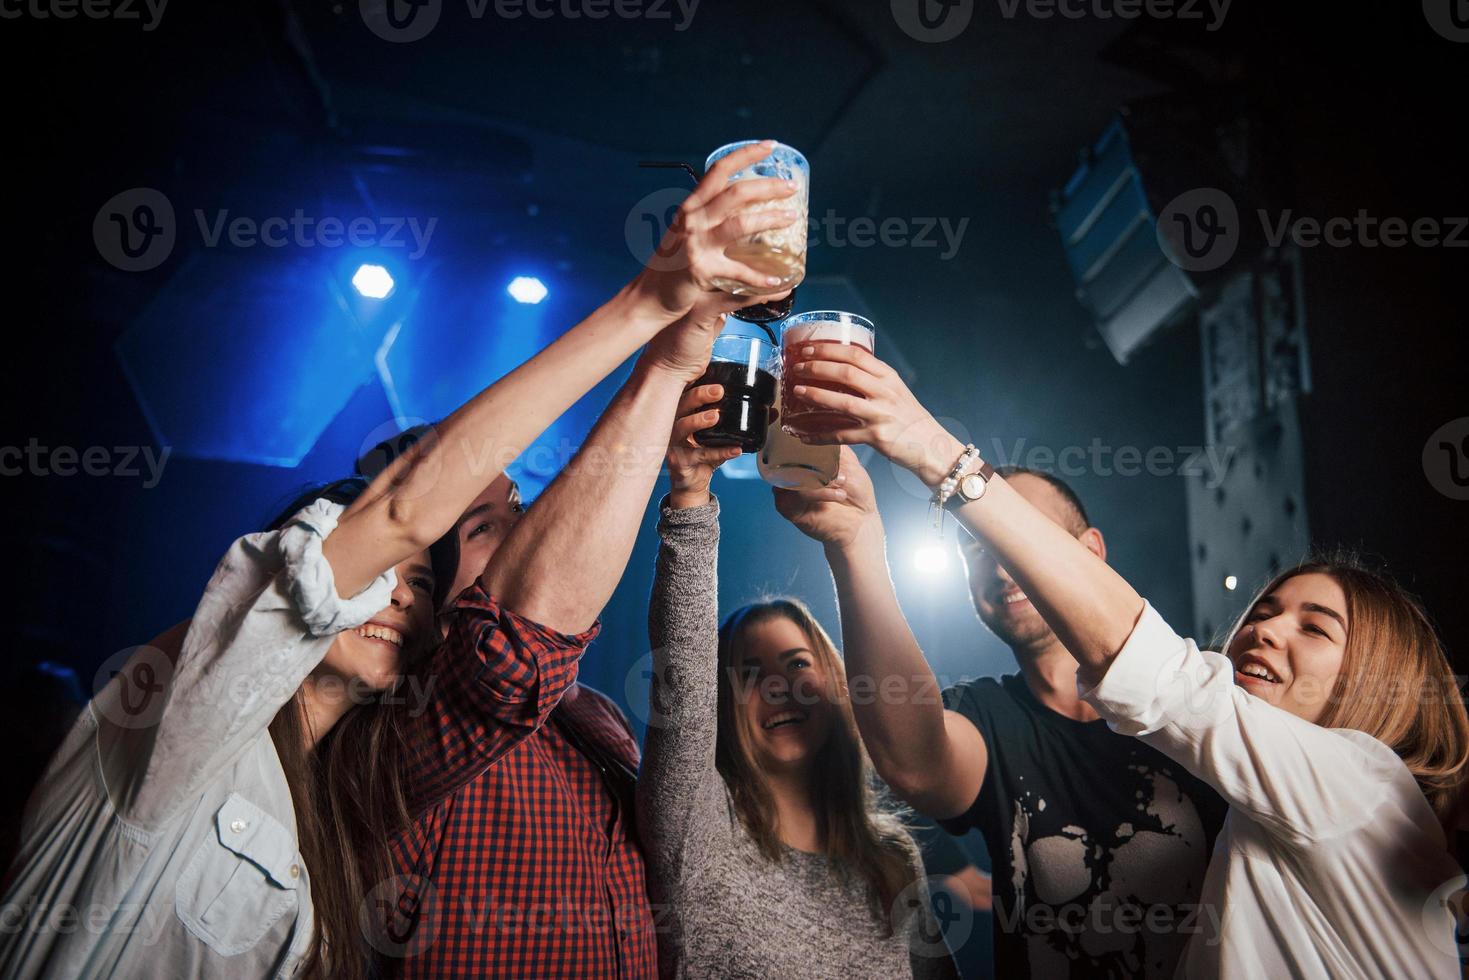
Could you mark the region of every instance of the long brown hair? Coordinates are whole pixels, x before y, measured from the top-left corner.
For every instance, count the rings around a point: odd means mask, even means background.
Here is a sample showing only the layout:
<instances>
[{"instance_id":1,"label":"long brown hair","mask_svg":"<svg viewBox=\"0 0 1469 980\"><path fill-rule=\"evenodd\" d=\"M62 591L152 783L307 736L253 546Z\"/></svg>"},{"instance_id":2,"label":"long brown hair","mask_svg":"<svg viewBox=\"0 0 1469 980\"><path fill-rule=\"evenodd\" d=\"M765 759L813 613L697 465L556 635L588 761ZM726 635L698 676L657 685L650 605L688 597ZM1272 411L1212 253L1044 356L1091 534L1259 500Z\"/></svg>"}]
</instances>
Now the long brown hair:
<instances>
[{"instance_id":1,"label":"long brown hair","mask_svg":"<svg viewBox=\"0 0 1469 980\"><path fill-rule=\"evenodd\" d=\"M369 891L395 874L388 841L410 822L404 778L406 741L400 726L401 714L378 696L350 708L324 736L311 745L302 691L298 689L273 719L268 729L292 795L299 849L308 870L316 925L300 974L309 980L332 977L362 978L384 974L384 965L370 944L362 916ZM365 487L365 481L351 478L308 491L289 504L268 527L278 529L303 507L319 497L349 505ZM432 550L437 601L454 576L454 568L443 568L445 553ZM412 662L403 665L404 676L420 665Z\"/></svg>"},{"instance_id":2,"label":"long brown hair","mask_svg":"<svg viewBox=\"0 0 1469 980\"><path fill-rule=\"evenodd\" d=\"M811 766L818 820L832 864L862 877L867 883L873 917L892 932L895 900L915 878L913 841L894 807L879 793L850 708L844 666L832 640L803 603L791 598L775 598L747 605L730 614L719 629L718 730L715 763L729 790L739 819L766 858L777 863L783 858L775 808L765 777L755 758L747 718L739 706L752 692L742 682L742 647L746 629L759 623L785 617L800 629L817 659L834 682L836 697L832 733Z\"/></svg>"},{"instance_id":3,"label":"long brown hair","mask_svg":"<svg viewBox=\"0 0 1469 980\"><path fill-rule=\"evenodd\" d=\"M1318 725L1330 728L1347 728L1365 732L1392 748L1402 758L1440 819L1446 820L1458 801L1469 763L1469 720L1442 642L1421 603L1388 575L1369 567L1358 555L1346 551L1312 557L1275 577L1257 595L1234 626L1222 649L1228 651L1256 605L1292 577L1316 573L1332 577L1346 594L1348 633L1340 672Z\"/></svg>"}]
</instances>

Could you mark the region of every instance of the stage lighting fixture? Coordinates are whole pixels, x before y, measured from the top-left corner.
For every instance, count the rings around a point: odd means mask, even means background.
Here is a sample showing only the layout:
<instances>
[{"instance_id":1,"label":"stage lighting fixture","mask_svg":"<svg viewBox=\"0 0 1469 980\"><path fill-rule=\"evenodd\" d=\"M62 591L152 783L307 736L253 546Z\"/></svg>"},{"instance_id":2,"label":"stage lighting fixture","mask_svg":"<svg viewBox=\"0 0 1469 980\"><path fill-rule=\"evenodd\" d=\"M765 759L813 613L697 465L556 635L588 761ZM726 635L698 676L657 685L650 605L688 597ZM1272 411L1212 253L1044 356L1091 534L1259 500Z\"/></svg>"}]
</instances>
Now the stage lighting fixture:
<instances>
[{"instance_id":1,"label":"stage lighting fixture","mask_svg":"<svg viewBox=\"0 0 1469 980\"><path fill-rule=\"evenodd\" d=\"M358 268L351 280L352 284L361 295L370 299L379 300L387 298L393 291L395 287L394 279L386 268L381 265L364 263Z\"/></svg>"},{"instance_id":2,"label":"stage lighting fixture","mask_svg":"<svg viewBox=\"0 0 1469 980\"><path fill-rule=\"evenodd\" d=\"M521 276L513 279L507 288L507 292L518 302L523 304L534 305L541 303L548 295L548 288L538 278Z\"/></svg>"},{"instance_id":3,"label":"stage lighting fixture","mask_svg":"<svg viewBox=\"0 0 1469 980\"><path fill-rule=\"evenodd\" d=\"M1224 586L1227 591L1235 591L1238 586L1238 578L1234 575L1227 575L1224 580Z\"/></svg>"},{"instance_id":4,"label":"stage lighting fixture","mask_svg":"<svg viewBox=\"0 0 1469 980\"><path fill-rule=\"evenodd\" d=\"M921 546L914 552L914 568L922 574L939 574L947 569L949 558L949 549L937 543L930 543Z\"/></svg>"}]
</instances>

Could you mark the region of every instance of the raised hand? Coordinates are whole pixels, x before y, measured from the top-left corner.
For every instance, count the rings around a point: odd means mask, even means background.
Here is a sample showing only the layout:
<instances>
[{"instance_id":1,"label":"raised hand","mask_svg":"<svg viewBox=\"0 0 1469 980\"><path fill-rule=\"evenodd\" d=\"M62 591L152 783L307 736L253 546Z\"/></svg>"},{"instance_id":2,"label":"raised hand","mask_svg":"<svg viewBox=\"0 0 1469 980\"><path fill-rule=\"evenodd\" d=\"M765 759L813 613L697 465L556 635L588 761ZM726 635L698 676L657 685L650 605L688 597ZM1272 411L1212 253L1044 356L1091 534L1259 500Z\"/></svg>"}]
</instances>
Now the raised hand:
<instances>
[{"instance_id":1,"label":"raised hand","mask_svg":"<svg viewBox=\"0 0 1469 980\"><path fill-rule=\"evenodd\" d=\"M844 548L856 542L864 533L881 537L882 530L871 479L852 450L845 446L841 449L838 475L828 487L796 490L773 488L776 510L801 532L831 548Z\"/></svg>"},{"instance_id":2,"label":"raised hand","mask_svg":"<svg viewBox=\"0 0 1469 980\"><path fill-rule=\"evenodd\" d=\"M711 358L714 343L723 328L726 316L705 310L701 307L691 311L653 337L646 348L642 360L648 367L671 374L682 384L687 385L703 375Z\"/></svg>"},{"instance_id":3,"label":"raised hand","mask_svg":"<svg viewBox=\"0 0 1469 980\"><path fill-rule=\"evenodd\" d=\"M719 466L741 454L739 447L703 447L694 440L694 434L715 425L720 417L717 408L711 409L724 395L723 386L713 384L690 388L680 400L666 458L671 486L669 504L674 510L702 506L710 501L709 488L713 473Z\"/></svg>"},{"instance_id":4,"label":"raised hand","mask_svg":"<svg viewBox=\"0 0 1469 980\"><path fill-rule=\"evenodd\" d=\"M797 350L798 361L790 366L793 393L820 408L838 412L858 420L857 425L827 433L818 434L795 432L807 444L867 444L917 475L927 486L937 486L946 476L964 447L924 408L894 369L858 345L814 344ZM855 394L831 390L817 385L841 386Z\"/></svg>"},{"instance_id":5,"label":"raised hand","mask_svg":"<svg viewBox=\"0 0 1469 980\"><path fill-rule=\"evenodd\" d=\"M655 298L669 318L680 318L698 306L700 314L716 314L783 298L790 289L770 291L780 280L725 256L727 246L758 232L787 226L801 217L797 209L746 211L749 205L781 200L797 194L798 184L776 178L745 179L730 184L730 176L770 155L776 143L768 140L731 153L712 166L689 197L683 202L663 239L638 279L638 287ZM760 295L736 297L712 285L715 278L742 282Z\"/></svg>"}]
</instances>

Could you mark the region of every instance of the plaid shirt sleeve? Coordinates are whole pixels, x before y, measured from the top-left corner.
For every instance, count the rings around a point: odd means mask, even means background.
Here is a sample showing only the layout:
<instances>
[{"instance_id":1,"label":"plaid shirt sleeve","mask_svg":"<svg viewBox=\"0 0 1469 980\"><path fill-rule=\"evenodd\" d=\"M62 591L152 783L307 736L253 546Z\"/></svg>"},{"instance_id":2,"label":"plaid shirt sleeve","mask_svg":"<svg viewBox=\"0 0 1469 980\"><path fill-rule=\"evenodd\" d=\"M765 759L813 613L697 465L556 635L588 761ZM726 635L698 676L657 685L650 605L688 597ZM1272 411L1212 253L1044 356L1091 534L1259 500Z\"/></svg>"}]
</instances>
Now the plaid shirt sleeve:
<instances>
[{"instance_id":1,"label":"plaid shirt sleeve","mask_svg":"<svg viewBox=\"0 0 1469 980\"><path fill-rule=\"evenodd\" d=\"M451 630L425 666L409 678L405 732L410 812L417 815L472 780L542 725L576 679L580 657L600 630L600 622L580 635L562 634L506 610L477 583L462 594L449 614Z\"/></svg>"}]
</instances>

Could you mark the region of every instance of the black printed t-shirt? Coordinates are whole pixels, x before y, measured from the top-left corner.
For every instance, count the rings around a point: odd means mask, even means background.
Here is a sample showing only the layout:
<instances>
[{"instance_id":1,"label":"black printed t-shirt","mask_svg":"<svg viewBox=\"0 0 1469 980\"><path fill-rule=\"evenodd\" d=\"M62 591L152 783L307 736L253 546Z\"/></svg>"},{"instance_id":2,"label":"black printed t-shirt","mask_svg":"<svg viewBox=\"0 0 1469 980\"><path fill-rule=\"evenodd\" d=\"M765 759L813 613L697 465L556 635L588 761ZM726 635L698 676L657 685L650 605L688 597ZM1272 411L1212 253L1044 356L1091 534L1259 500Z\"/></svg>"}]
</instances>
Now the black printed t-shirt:
<instances>
[{"instance_id":1,"label":"black printed t-shirt","mask_svg":"<svg viewBox=\"0 0 1469 980\"><path fill-rule=\"evenodd\" d=\"M1197 932L1210 933L1220 911L1201 908L1198 894L1227 805L1212 789L1162 754L1137 739L1112 732L1104 721L1080 722L1063 716L1040 704L1019 674L964 682L944 691L945 706L972 721L987 743L988 767L978 796L966 813L939 823L956 836L977 827L986 839L993 866L995 966L997 978L1170 978L1186 944Z\"/></svg>"}]
</instances>

